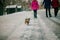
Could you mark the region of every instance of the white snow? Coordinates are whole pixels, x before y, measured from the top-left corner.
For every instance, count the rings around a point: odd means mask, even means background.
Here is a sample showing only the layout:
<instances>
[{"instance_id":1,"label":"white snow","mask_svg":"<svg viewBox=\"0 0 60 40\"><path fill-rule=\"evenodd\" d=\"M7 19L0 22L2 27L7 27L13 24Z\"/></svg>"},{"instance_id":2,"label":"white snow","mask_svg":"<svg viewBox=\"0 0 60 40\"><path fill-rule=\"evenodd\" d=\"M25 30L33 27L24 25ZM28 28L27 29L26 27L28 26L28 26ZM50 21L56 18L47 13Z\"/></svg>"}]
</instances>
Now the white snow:
<instances>
[{"instance_id":1,"label":"white snow","mask_svg":"<svg viewBox=\"0 0 60 40\"><path fill-rule=\"evenodd\" d=\"M9 5L7 6L5 7L7 8L16 8L16 5Z\"/></svg>"},{"instance_id":2,"label":"white snow","mask_svg":"<svg viewBox=\"0 0 60 40\"><path fill-rule=\"evenodd\" d=\"M7 39L8 40L28 40L26 39L31 40L29 39L36 40L43 40L44 39L45 40L58 40L57 36L52 32L54 31L51 31L51 29L47 27L47 26L44 22L40 16L39 14L37 19L34 19L33 12L34 11L23 11L21 12L17 12L12 14L0 16L0 36L5 37L3 36L8 36ZM27 25L23 22L25 22L25 18L30 18L31 19L29 24L31 25ZM43 10L39 11L41 10L39 10L38 15L39 13L40 12L45 10ZM36 31L39 30L40 30L40 32ZM41 32L41 30L42 30L42 31ZM41 39L39 39L39 38L40 38ZM42 39L42 38L43 38L43 39Z\"/></svg>"}]
</instances>

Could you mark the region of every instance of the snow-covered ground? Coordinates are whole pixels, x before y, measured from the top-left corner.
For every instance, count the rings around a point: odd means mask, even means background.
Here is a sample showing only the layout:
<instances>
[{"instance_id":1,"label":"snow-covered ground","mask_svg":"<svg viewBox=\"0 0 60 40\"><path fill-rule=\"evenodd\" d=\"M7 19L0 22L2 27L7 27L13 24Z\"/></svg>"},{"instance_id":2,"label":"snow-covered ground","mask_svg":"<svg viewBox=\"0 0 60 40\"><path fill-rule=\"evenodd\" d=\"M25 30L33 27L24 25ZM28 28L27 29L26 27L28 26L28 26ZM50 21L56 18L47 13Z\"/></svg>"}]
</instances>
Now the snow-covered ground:
<instances>
[{"instance_id":1,"label":"snow-covered ground","mask_svg":"<svg viewBox=\"0 0 60 40\"><path fill-rule=\"evenodd\" d=\"M55 18L53 14L53 11L51 10L51 13L53 15L53 17L50 18L47 18L45 17L45 10L43 9L43 10L38 10L38 18L36 19L33 17L33 11L22 11L22 12L17 12L13 14L5 15L4 16L0 16L0 40L58 40L58 36L55 33L57 33L60 32L59 30L56 31L56 28L59 28L60 27L59 23L60 24L60 21L59 20L60 20L60 15L59 15ZM24 22L25 22L25 18L30 18L30 22L29 25L26 25ZM59 14L60 14L60 11ZM52 20L54 20L52 21ZM53 21L55 21L53 22ZM57 32L57 31L59 31ZM57 23L57 24L56 24Z\"/></svg>"}]
</instances>

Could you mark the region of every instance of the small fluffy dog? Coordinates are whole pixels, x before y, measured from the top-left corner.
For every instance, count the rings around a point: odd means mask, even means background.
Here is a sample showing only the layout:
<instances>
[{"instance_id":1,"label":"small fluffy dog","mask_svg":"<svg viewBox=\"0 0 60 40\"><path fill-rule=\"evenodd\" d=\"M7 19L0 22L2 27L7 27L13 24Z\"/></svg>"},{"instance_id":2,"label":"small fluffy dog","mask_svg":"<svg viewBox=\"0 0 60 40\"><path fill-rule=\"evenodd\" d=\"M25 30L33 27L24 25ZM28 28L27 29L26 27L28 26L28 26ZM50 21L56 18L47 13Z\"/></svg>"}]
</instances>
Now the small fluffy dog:
<instances>
[{"instance_id":1,"label":"small fluffy dog","mask_svg":"<svg viewBox=\"0 0 60 40\"><path fill-rule=\"evenodd\" d=\"M25 20L25 24L29 25L30 19L31 18L26 18Z\"/></svg>"}]
</instances>

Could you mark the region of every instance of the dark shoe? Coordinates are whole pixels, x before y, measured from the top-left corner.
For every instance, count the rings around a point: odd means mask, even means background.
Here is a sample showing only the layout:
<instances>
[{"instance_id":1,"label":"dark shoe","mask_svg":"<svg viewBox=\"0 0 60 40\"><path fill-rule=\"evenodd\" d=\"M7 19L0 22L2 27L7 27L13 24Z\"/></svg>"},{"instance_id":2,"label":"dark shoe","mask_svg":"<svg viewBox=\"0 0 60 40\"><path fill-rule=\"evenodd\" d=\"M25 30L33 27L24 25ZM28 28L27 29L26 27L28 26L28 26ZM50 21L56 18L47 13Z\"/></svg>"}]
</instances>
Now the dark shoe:
<instances>
[{"instance_id":1,"label":"dark shoe","mask_svg":"<svg viewBox=\"0 0 60 40\"><path fill-rule=\"evenodd\" d=\"M48 17L47 15L46 17Z\"/></svg>"},{"instance_id":2,"label":"dark shoe","mask_svg":"<svg viewBox=\"0 0 60 40\"><path fill-rule=\"evenodd\" d=\"M38 17L33 17L36 18Z\"/></svg>"},{"instance_id":3,"label":"dark shoe","mask_svg":"<svg viewBox=\"0 0 60 40\"><path fill-rule=\"evenodd\" d=\"M55 17L57 16L56 14Z\"/></svg>"},{"instance_id":4,"label":"dark shoe","mask_svg":"<svg viewBox=\"0 0 60 40\"><path fill-rule=\"evenodd\" d=\"M37 18L37 16L33 17L36 18Z\"/></svg>"},{"instance_id":5,"label":"dark shoe","mask_svg":"<svg viewBox=\"0 0 60 40\"><path fill-rule=\"evenodd\" d=\"M51 15L48 17L53 17Z\"/></svg>"}]
</instances>

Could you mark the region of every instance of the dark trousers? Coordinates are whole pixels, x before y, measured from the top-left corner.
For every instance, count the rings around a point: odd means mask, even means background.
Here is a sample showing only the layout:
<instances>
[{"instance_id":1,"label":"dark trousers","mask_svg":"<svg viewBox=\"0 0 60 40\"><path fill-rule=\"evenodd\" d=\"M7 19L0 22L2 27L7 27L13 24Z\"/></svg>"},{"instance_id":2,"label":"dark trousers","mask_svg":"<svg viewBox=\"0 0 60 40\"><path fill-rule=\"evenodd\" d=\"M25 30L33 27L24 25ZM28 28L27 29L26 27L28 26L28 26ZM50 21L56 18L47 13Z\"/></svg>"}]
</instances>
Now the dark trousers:
<instances>
[{"instance_id":1,"label":"dark trousers","mask_svg":"<svg viewBox=\"0 0 60 40\"><path fill-rule=\"evenodd\" d=\"M58 11L58 7L56 8L54 8L54 13L56 18Z\"/></svg>"},{"instance_id":2,"label":"dark trousers","mask_svg":"<svg viewBox=\"0 0 60 40\"><path fill-rule=\"evenodd\" d=\"M51 17L50 8L46 8L46 17L48 17L48 11L49 13L49 17Z\"/></svg>"},{"instance_id":3,"label":"dark trousers","mask_svg":"<svg viewBox=\"0 0 60 40\"><path fill-rule=\"evenodd\" d=\"M34 10L34 18L37 18L37 10Z\"/></svg>"}]
</instances>

